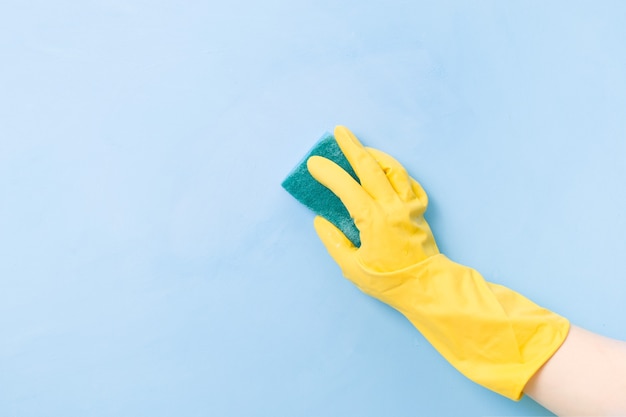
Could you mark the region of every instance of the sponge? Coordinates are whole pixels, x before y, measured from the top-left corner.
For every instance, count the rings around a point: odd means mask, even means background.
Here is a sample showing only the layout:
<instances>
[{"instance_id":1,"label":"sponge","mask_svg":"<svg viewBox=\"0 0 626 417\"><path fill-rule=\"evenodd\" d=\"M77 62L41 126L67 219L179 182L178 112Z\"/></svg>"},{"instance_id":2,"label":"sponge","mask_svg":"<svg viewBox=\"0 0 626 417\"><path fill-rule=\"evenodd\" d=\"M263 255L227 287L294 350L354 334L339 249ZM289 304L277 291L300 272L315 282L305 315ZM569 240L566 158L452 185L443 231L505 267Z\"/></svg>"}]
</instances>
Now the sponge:
<instances>
[{"instance_id":1,"label":"sponge","mask_svg":"<svg viewBox=\"0 0 626 417\"><path fill-rule=\"evenodd\" d=\"M331 191L312 177L307 169L306 162L311 156L316 155L324 157L336 163L352 176L355 180L360 181L332 135L326 132L321 138L311 149L302 160L288 175L282 183L282 187L300 202L317 214L325 218L341 230L356 247L360 247L360 236L357 228L349 213L339 198Z\"/></svg>"}]
</instances>

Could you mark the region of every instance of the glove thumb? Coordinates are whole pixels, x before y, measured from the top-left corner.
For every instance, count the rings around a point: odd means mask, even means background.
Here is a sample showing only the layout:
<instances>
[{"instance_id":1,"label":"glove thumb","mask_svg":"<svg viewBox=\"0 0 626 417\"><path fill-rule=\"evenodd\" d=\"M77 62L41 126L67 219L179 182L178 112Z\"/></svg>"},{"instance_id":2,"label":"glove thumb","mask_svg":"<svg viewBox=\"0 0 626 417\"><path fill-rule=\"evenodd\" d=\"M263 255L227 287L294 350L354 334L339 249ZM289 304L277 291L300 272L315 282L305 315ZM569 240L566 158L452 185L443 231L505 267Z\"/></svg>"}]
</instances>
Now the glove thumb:
<instances>
[{"instance_id":1,"label":"glove thumb","mask_svg":"<svg viewBox=\"0 0 626 417\"><path fill-rule=\"evenodd\" d=\"M320 239L331 256L340 267L346 277L350 277L349 271L351 266L354 262L354 255L357 249L347 237L333 224L321 216L316 216L314 223L315 229Z\"/></svg>"}]
</instances>

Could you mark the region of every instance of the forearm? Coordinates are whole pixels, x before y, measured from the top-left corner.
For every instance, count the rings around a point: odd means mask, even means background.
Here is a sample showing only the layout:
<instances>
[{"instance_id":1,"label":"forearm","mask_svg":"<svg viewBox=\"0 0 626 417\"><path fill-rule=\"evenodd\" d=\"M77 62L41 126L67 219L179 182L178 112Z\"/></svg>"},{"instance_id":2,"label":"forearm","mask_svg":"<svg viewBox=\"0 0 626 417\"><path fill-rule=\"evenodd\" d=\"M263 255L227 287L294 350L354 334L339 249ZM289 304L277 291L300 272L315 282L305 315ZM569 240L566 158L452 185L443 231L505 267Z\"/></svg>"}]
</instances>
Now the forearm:
<instances>
[{"instance_id":1,"label":"forearm","mask_svg":"<svg viewBox=\"0 0 626 417\"><path fill-rule=\"evenodd\" d=\"M315 220L315 228L320 238L347 278L363 291L401 311L451 364L473 381L514 400L519 399L523 391L551 410L561 415L626 415L626 344L596 335L571 326L567 319L539 306L512 290L500 285L487 283L477 271L450 261L440 253L431 230L423 216L428 204L428 197L423 189L394 158L378 150L364 147L346 127L335 128L335 141L359 180L332 160L316 154L307 158L307 169L313 178L339 198L358 228L361 246L356 246L337 225L319 215Z\"/></svg>"},{"instance_id":2,"label":"forearm","mask_svg":"<svg viewBox=\"0 0 626 417\"><path fill-rule=\"evenodd\" d=\"M524 392L533 399L559 416L626 416L626 343L598 335L576 326L572 326L567 338L560 348L552 357L534 376L527 385Z\"/></svg>"}]
</instances>

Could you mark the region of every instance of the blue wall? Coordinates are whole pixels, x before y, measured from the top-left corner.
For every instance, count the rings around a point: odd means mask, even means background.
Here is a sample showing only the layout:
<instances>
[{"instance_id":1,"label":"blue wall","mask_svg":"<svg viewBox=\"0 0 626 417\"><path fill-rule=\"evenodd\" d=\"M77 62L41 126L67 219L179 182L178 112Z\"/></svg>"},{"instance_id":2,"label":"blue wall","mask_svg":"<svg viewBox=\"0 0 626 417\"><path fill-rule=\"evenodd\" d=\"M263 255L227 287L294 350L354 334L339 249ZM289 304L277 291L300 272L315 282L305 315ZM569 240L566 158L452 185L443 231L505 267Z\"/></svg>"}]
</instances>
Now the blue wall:
<instances>
[{"instance_id":1,"label":"blue wall","mask_svg":"<svg viewBox=\"0 0 626 417\"><path fill-rule=\"evenodd\" d=\"M472 383L450 367L398 313L357 291L340 273L315 235L310 214L279 187L282 179L322 133L339 124L349 125L364 142L396 156L424 186L432 199L428 218L444 252L591 330L625 339L623 319L626 315L626 186L626 3L618 1L478 1L277 1L183 2L170 0L4 1L0 8L0 415L5 416L537 416L550 414L528 398L516 404Z\"/></svg>"}]
</instances>

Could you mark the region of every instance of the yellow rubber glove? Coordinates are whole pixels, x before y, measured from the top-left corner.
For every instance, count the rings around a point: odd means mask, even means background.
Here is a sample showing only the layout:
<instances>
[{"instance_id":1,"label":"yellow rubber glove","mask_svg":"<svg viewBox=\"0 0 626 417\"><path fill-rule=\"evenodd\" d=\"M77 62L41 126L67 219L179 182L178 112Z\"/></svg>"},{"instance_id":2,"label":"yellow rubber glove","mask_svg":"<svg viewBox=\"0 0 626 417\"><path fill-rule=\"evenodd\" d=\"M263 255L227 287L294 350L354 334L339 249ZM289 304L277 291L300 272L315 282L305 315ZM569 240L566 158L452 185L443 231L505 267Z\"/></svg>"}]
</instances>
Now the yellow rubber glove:
<instances>
[{"instance_id":1,"label":"yellow rubber glove","mask_svg":"<svg viewBox=\"0 0 626 417\"><path fill-rule=\"evenodd\" d=\"M543 364L557 351L569 332L569 320L539 306L508 288L488 282L474 269L455 263L439 252L431 231L423 216L428 204L427 194L395 159L380 151L363 147L346 127L336 127L335 138L360 180L360 184L333 162L320 156L312 156L306 164L313 177L336 194L351 214L360 233L361 245L358 249L331 223L319 216L315 219L316 231L332 257L339 265L344 275L363 291L400 311L451 364L470 379L511 399L519 400L528 381Z\"/></svg>"}]
</instances>

